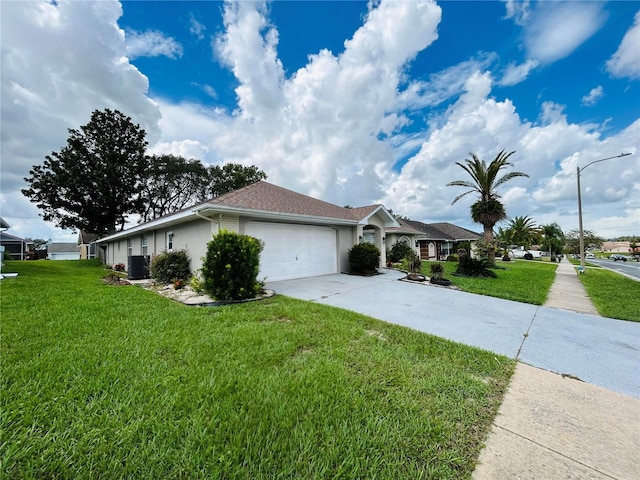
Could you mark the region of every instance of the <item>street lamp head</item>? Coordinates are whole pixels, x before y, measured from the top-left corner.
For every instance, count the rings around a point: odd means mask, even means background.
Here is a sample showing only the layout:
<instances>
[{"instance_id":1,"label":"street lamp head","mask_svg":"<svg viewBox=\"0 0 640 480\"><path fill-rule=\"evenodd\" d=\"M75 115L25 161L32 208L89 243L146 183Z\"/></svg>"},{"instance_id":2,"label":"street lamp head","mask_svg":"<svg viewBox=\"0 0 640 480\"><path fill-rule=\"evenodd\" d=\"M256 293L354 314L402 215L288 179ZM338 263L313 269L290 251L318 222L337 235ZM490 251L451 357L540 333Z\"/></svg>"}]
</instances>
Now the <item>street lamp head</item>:
<instances>
[{"instance_id":1,"label":"street lamp head","mask_svg":"<svg viewBox=\"0 0 640 480\"><path fill-rule=\"evenodd\" d=\"M626 153L622 153L618 155L604 158L593 161L587 164L582 167L577 167L578 176L584 169L593 164L607 160L628 156L633 154L629 152Z\"/></svg>"},{"instance_id":2,"label":"street lamp head","mask_svg":"<svg viewBox=\"0 0 640 480\"><path fill-rule=\"evenodd\" d=\"M579 230L579 242L581 271L582 273L586 272L585 267L584 233L583 229L582 214L581 189L580 184L580 173L586 168L592 164L616 158L619 158L631 155L631 153L622 153L618 155L600 159L591 162L587 164L581 168L577 166L577 179L578 201Z\"/></svg>"}]
</instances>

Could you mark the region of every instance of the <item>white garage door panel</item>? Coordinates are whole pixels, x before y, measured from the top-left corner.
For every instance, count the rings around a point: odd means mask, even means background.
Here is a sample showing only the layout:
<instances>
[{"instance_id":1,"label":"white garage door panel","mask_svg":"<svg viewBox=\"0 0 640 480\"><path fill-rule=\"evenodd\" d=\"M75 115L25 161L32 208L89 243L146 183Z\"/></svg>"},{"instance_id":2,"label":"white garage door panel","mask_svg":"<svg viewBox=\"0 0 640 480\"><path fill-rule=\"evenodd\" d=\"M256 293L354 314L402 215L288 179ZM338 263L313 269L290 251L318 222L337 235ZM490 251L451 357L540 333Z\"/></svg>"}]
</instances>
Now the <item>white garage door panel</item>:
<instances>
[{"instance_id":1,"label":"white garage door panel","mask_svg":"<svg viewBox=\"0 0 640 480\"><path fill-rule=\"evenodd\" d=\"M264 241L264 248L261 254L259 279L266 277L268 281L274 281L335 273L337 272L336 233L332 228L315 226L254 222L249 222L245 229L245 233Z\"/></svg>"}]
</instances>

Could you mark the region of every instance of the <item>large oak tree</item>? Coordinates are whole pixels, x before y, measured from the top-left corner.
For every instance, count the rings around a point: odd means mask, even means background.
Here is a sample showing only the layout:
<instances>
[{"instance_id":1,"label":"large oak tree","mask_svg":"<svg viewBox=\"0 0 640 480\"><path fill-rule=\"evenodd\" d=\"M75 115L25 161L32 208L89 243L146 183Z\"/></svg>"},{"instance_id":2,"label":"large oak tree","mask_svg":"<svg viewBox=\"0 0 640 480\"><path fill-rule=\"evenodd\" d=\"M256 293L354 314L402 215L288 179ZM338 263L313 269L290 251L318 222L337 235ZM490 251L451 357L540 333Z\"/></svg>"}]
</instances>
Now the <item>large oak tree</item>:
<instances>
[{"instance_id":1,"label":"large oak tree","mask_svg":"<svg viewBox=\"0 0 640 480\"><path fill-rule=\"evenodd\" d=\"M146 156L146 132L120 112L108 110L93 112L90 122L78 130L70 129L66 147L45 157L44 164L34 166L25 180L30 186L21 192L40 208L44 219L55 223L62 228L69 228L102 235L123 229L128 215L139 214L142 222L155 219L266 178L266 174L257 167L231 163L206 167L198 160L169 155Z\"/></svg>"},{"instance_id":2,"label":"large oak tree","mask_svg":"<svg viewBox=\"0 0 640 480\"><path fill-rule=\"evenodd\" d=\"M140 221L145 222L174 212L234 190L241 188L266 178L266 174L255 166L244 166L240 164L231 163L206 167L198 160L194 159L190 160L172 155L155 155L150 157L149 167L143 189L143 207Z\"/></svg>"},{"instance_id":3,"label":"large oak tree","mask_svg":"<svg viewBox=\"0 0 640 480\"><path fill-rule=\"evenodd\" d=\"M145 152L147 144L145 131L128 117L116 110L105 109L104 111L94 111L89 122L78 130L70 129L66 147L45 157L44 164L34 166L25 180L30 186L21 192L42 210L41 216L46 220L54 222L61 228L81 229L87 232L103 235L123 229L127 215L141 211L142 200L140 194L144 182L148 161Z\"/></svg>"},{"instance_id":4,"label":"large oak tree","mask_svg":"<svg viewBox=\"0 0 640 480\"><path fill-rule=\"evenodd\" d=\"M213 198L243 187L267 178L266 173L254 166L244 166L240 164L230 163L220 166L212 166L208 168L209 179L209 183L206 193L206 198Z\"/></svg>"},{"instance_id":5,"label":"large oak tree","mask_svg":"<svg viewBox=\"0 0 640 480\"><path fill-rule=\"evenodd\" d=\"M187 160L181 156L167 155L154 155L149 158L149 166L143 188L143 206L140 221L145 222L179 210L192 205L202 200L209 184L209 177L207 168L197 159Z\"/></svg>"}]
</instances>

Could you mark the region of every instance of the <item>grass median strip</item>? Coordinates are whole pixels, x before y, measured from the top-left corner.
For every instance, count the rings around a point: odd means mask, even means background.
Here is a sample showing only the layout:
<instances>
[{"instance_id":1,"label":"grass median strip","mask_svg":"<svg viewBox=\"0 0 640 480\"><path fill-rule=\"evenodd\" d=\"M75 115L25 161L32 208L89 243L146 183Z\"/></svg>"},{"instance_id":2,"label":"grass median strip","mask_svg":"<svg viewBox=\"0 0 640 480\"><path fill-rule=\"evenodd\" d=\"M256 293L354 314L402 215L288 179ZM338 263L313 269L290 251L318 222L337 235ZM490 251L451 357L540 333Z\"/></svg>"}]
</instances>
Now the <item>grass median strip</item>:
<instances>
[{"instance_id":1,"label":"grass median strip","mask_svg":"<svg viewBox=\"0 0 640 480\"><path fill-rule=\"evenodd\" d=\"M2 282L1 444L2 474L8 478L412 478L470 478L479 452L513 370L512 360L343 310L282 297L246 304L214 308L186 307L137 287L105 285L100 279L106 272L91 262L12 262L9 268L21 275Z\"/></svg>"},{"instance_id":2,"label":"grass median strip","mask_svg":"<svg viewBox=\"0 0 640 480\"><path fill-rule=\"evenodd\" d=\"M445 266L445 277L451 280L452 284L466 292L473 293L538 305L544 304L555 277L556 264L547 262L519 260L506 262L496 259L497 267L493 271L497 274L497 278L482 278L462 277L453 275L457 267L457 262L442 262ZM423 262L423 273L429 277L429 262Z\"/></svg>"},{"instance_id":3,"label":"grass median strip","mask_svg":"<svg viewBox=\"0 0 640 480\"><path fill-rule=\"evenodd\" d=\"M586 274L578 276L585 287L589 296L596 307L601 316L631 321L640 322L640 309L638 306L638 300L640 297L640 282L636 281L614 272L608 270L597 268L590 268Z\"/></svg>"}]
</instances>

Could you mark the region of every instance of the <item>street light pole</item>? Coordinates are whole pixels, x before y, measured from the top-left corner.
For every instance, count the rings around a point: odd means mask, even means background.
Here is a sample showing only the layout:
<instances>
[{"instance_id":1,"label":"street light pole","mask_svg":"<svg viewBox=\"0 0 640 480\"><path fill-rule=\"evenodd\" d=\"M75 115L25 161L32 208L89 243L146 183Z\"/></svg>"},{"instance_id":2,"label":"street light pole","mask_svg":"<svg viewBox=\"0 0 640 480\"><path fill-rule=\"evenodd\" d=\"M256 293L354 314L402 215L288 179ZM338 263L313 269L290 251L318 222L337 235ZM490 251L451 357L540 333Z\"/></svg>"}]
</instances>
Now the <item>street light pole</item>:
<instances>
[{"instance_id":1,"label":"street light pole","mask_svg":"<svg viewBox=\"0 0 640 480\"><path fill-rule=\"evenodd\" d=\"M592 161L581 168L577 166L577 178L578 200L579 228L579 238L580 260L581 272L586 273L585 266L584 237L582 214L580 176L581 172L589 166L593 164L612 159L619 158L631 155L631 153L622 153L618 155Z\"/></svg>"}]
</instances>

